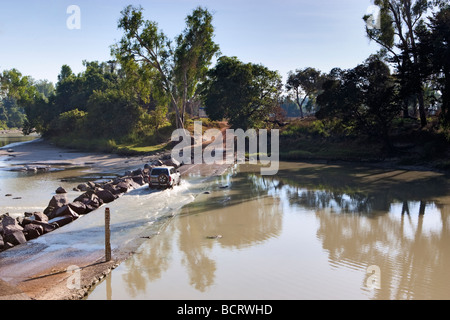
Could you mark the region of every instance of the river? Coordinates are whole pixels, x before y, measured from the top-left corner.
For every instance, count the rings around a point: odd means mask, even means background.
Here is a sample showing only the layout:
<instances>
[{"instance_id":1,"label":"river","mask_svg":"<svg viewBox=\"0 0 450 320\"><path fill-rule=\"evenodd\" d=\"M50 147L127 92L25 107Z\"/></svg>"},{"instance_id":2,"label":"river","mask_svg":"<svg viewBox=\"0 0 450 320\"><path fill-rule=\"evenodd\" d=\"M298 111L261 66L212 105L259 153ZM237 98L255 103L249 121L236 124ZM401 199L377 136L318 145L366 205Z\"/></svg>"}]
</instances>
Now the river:
<instances>
[{"instance_id":1,"label":"river","mask_svg":"<svg viewBox=\"0 0 450 320\"><path fill-rule=\"evenodd\" d=\"M295 163L282 163L278 174L272 177L259 175L259 168L247 165L237 167L211 184L205 193L183 207L178 215L160 230L160 234L144 243L136 254L122 264L92 291L87 298L92 300L121 299L148 300L245 299L289 300L294 299L450 299L450 276L448 272L450 265L450 192L448 177L439 173L369 168L352 165L334 165Z\"/></svg>"}]
</instances>

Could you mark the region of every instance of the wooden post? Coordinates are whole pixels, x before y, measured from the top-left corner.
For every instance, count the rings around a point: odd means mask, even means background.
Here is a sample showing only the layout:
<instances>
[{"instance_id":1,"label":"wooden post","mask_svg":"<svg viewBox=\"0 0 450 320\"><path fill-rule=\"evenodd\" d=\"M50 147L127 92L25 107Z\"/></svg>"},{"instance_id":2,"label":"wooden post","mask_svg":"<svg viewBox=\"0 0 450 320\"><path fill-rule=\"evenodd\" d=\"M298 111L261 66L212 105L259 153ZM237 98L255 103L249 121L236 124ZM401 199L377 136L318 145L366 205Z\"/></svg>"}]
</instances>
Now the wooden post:
<instances>
[{"instance_id":1,"label":"wooden post","mask_svg":"<svg viewBox=\"0 0 450 320\"><path fill-rule=\"evenodd\" d=\"M105 208L105 261L107 262L111 261L111 251L110 232L110 210L109 208Z\"/></svg>"}]
</instances>

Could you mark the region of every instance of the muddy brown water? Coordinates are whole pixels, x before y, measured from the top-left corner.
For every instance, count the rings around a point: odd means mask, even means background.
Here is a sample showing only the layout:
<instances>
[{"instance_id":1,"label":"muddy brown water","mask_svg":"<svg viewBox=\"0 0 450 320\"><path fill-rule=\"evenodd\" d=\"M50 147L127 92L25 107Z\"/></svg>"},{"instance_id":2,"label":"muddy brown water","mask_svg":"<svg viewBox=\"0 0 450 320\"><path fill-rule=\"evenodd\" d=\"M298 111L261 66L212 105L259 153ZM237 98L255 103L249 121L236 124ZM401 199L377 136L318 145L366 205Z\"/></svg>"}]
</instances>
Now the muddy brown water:
<instances>
[{"instance_id":1,"label":"muddy brown water","mask_svg":"<svg viewBox=\"0 0 450 320\"><path fill-rule=\"evenodd\" d=\"M353 165L331 165L296 163L281 163L280 172L274 176L261 176L256 166L242 165L215 180L191 203L183 207L174 219L160 230L160 234L146 241L133 256L122 264L92 290L87 299L95 300L112 299L269 299L450 299L450 293L450 217L450 193L448 177L440 173L370 168Z\"/></svg>"}]
</instances>

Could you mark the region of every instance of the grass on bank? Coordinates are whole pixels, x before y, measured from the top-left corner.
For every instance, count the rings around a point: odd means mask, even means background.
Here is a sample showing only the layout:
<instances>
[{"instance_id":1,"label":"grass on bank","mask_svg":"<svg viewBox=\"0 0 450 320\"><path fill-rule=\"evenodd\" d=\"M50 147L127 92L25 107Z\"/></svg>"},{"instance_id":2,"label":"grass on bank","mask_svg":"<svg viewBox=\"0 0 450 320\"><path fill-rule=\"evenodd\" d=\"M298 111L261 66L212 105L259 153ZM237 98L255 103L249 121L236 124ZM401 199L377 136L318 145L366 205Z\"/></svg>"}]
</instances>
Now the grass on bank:
<instances>
[{"instance_id":1,"label":"grass on bank","mask_svg":"<svg viewBox=\"0 0 450 320\"><path fill-rule=\"evenodd\" d=\"M77 135L68 134L63 136L52 137L51 139L56 145L73 149L93 152L112 153L127 156L133 156L154 154L160 152L171 150L174 144L171 140L172 133L176 128L169 123L156 130L150 131L146 134L131 134L127 136L115 139L111 138L104 138L84 137ZM187 119L185 127L193 136L194 128L194 121L198 121L202 122L202 127L203 133L209 129L216 128L220 129L227 125L225 122L218 122L207 119Z\"/></svg>"},{"instance_id":2,"label":"grass on bank","mask_svg":"<svg viewBox=\"0 0 450 320\"><path fill-rule=\"evenodd\" d=\"M387 148L385 144L371 136L352 133L352 128L341 127L337 122L323 122L313 118L298 119L291 121L288 125L281 129L280 136L280 159L298 161L305 160L335 160L358 161L381 161L390 160L395 162L399 165L424 165L446 170L450 169L450 141L448 133L442 130L439 125L439 118L430 116L428 127L420 128L420 121L413 119L395 119L390 134L391 148Z\"/></svg>"}]
</instances>

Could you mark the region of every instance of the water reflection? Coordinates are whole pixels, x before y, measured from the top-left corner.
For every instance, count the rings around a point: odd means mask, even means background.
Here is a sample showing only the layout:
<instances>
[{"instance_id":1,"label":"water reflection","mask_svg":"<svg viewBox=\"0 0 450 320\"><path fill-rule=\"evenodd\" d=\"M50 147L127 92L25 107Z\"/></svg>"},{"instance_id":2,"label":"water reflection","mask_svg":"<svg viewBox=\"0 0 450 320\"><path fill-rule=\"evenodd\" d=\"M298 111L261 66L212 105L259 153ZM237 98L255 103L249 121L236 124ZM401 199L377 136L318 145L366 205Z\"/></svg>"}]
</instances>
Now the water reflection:
<instances>
[{"instance_id":1,"label":"water reflection","mask_svg":"<svg viewBox=\"0 0 450 320\"><path fill-rule=\"evenodd\" d=\"M111 297L146 299L206 299L311 299L450 299L450 277L448 270L450 264L449 239L450 199L448 177L438 173L359 168L355 167L285 163L277 176L259 176L259 169L249 166L240 166L238 172L222 177L207 194L200 194L196 201L184 207L181 214L165 227L161 235L151 240L135 255L113 273L120 278L107 294ZM368 266L379 266L381 273L380 289L367 288ZM95 290L91 296L94 300L103 294ZM221 238L211 239L207 237L221 234Z\"/></svg>"}]
</instances>

